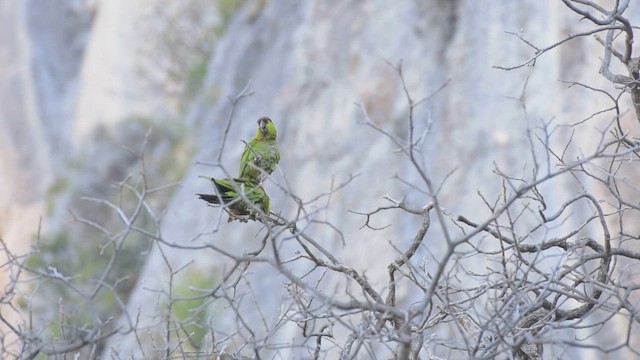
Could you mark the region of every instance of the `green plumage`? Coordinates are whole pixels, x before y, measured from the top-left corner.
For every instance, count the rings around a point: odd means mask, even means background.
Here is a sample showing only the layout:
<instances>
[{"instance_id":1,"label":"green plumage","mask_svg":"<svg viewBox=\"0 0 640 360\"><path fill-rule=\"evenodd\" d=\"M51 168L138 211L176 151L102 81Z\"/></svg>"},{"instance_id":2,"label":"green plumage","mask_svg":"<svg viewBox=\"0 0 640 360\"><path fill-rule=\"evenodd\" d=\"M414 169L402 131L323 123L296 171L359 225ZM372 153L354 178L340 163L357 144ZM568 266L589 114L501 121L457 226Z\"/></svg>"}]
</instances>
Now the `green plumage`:
<instances>
[{"instance_id":1,"label":"green plumage","mask_svg":"<svg viewBox=\"0 0 640 360\"><path fill-rule=\"evenodd\" d=\"M270 200L263 188L255 182L245 179L217 179L209 177L199 176L213 182L216 192L215 194L196 194L203 200L214 206L224 206L231 216L229 221L247 215L254 218L259 214L258 208L267 216L269 216L269 204Z\"/></svg>"},{"instance_id":2,"label":"green plumage","mask_svg":"<svg viewBox=\"0 0 640 360\"><path fill-rule=\"evenodd\" d=\"M259 183L265 179L267 175L272 173L277 166L280 159L280 153L276 141L277 133L274 123L267 117L260 117L257 122L258 123L256 135L246 146L241 158L239 173L239 178L246 179Z\"/></svg>"}]
</instances>

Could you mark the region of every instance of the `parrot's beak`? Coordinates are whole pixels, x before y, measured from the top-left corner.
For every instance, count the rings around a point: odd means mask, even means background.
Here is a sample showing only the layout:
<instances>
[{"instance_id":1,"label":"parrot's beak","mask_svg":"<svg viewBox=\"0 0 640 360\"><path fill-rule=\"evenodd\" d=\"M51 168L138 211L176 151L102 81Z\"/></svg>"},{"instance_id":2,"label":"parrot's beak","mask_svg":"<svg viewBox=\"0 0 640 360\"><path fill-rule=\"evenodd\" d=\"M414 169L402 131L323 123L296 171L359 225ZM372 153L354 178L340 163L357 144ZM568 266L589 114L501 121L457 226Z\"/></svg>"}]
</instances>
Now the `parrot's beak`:
<instances>
[{"instance_id":1,"label":"parrot's beak","mask_svg":"<svg viewBox=\"0 0 640 360\"><path fill-rule=\"evenodd\" d=\"M259 125L262 133L265 134L267 133L267 125L266 121L261 121Z\"/></svg>"}]
</instances>

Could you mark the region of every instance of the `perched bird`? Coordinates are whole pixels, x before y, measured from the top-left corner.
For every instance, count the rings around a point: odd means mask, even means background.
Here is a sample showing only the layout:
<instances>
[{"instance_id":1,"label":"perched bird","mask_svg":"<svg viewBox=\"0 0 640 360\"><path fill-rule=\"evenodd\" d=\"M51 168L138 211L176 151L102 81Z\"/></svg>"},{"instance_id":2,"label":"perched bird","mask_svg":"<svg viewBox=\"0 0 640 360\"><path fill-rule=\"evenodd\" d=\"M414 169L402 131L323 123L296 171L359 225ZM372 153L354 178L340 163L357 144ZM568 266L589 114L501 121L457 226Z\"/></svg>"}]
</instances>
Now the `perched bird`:
<instances>
[{"instance_id":1,"label":"perched bird","mask_svg":"<svg viewBox=\"0 0 640 360\"><path fill-rule=\"evenodd\" d=\"M247 143L241 158L239 173L239 178L246 179L259 183L265 179L267 174L271 174L275 169L280 159L280 153L276 142L277 132L275 126L270 118L266 117L262 117L257 120L257 128L256 135L252 140Z\"/></svg>"},{"instance_id":2,"label":"perched bird","mask_svg":"<svg viewBox=\"0 0 640 360\"><path fill-rule=\"evenodd\" d=\"M203 200L214 206L223 206L230 215L229 221L241 218L247 215L254 220L260 211L269 217L269 204L270 200L263 188L255 182L245 179L235 178L237 179L217 179L210 177L199 176L212 182L215 186L216 194L196 194Z\"/></svg>"}]
</instances>

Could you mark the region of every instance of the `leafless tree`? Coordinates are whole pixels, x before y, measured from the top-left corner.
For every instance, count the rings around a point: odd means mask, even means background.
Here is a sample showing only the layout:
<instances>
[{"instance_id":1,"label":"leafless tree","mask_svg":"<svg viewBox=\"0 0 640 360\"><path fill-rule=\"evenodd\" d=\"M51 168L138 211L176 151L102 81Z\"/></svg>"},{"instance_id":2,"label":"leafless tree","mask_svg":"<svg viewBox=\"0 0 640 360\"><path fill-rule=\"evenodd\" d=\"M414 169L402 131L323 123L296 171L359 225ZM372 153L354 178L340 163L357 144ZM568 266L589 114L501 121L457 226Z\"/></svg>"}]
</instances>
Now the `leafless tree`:
<instances>
[{"instance_id":1,"label":"leafless tree","mask_svg":"<svg viewBox=\"0 0 640 360\"><path fill-rule=\"evenodd\" d=\"M119 220L116 228L74 213L74 219L102 234L101 251L109 250L109 261L90 280L29 264L27 256L15 256L4 246L0 249L7 257L1 268L11 279L1 298L2 344L5 355L17 358L35 358L41 354L61 358L77 352L95 358L103 349L105 339L116 333L152 338L151 344L138 339L139 352L149 358L275 358L289 354L310 358L416 358L541 359L545 353L557 358L570 349L588 349L605 354L623 351L640 357L640 340L635 334L640 318L636 281L639 253L633 246L638 239L639 189L632 176L640 151L640 142L630 135L635 124L626 124L620 119L628 102L640 122L639 58L633 56L634 27L625 16L630 1L616 1L612 11L587 0L562 0L568 9L594 24L591 30L570 36L557 43L540 48L521 35L515 35L535 50L531 58L516 66L496 66L504 71L534 65L537 59L573 38L594 35L603 48L601 75L619 87L616 94L579 83L569 83L610 100L610 107L567 125L545 121L528 127L530 154L520 175L508 173L495 166L495 179L503 190L496 196L478 193L490 215L451 214L438 196L447 179L434 179L425 164L422 147L430 135L429 123L417 123L415 109L428 106L434 94L447 91L446 83L425 98L415 99L406 85L402 64L393 65L407 104L406 133L395 133L371 120L362 105L362 124L389 139L417 175L418 183L400 176L396 179L430 200L416 206L406 198L384 198L388 205L351 211L362 218L362 233L380 231L375 221L392 213L419 220L409 245L387 244L396 259L377 265L386 270L386 282L381 286L325 246L320 232L316 233L308 224L317 222L312 214L331 208L331 197L353 185L351 176L312 199L302 199L293 192L285 175L282 183L270 182L295 204L294 217L286 218L276 211L266 215L256 208L262 245L250 253L234 254L211 240L189 246L168 241L159 230L163 214L153 205L152 196L168 187L150 187L145 172L145 145L135 155L141 171L122 180L117 187L121 198L133 199L127 203L93 197L86 200L108 209ZM116 290L124 279L109 277L132 235L144 236L162 255L169 285L156 305L157 316L153 326L143 325ZM110 316L80 320L53 299L47 300L59 309L56 319L39 320L32 309L44 283L56 282L77 295L90 310L108 293L117 305ZM173 268L167 249L208 252L226 258L229 264L213 283L205 280L190 284L188 292L176 279L190 267ZM245 274L260 265L280 275L287 297L277 316L268 316ZM241 101L252 94L249 85L230 100L230 112L216 161L210 165L230 174L221 164L228 132ZM234 319L234 332L218 332L207 323L207 311L217 305ZM605 122L594 148L578 148L572 143L595 118ZM597 339L613 328L625 335L605 344ZM429 242L437 241L444 251L436 256L426 251ZM610 61L620 61L629 74L613 74ZM259 318L250 320L242 310L250 302ZM324 222L343 241L341 229ZM399 293L412 294L410 301L400 298ZM557 192L559 185L574 192ZM294 330L288 342L280 341ZM19 321L9 320L10 311Z\"/></svg>"}]
</instances>

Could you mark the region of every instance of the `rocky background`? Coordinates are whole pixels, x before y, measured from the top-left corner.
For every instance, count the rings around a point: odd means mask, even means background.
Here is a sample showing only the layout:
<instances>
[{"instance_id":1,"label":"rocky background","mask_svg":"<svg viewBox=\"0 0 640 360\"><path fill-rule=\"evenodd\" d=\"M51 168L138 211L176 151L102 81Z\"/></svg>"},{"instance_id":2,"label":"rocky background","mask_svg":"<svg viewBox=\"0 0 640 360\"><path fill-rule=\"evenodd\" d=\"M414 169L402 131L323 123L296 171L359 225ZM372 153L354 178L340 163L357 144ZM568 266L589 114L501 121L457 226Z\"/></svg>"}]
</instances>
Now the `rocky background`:
<instances>
[{"instance_id":1,"label":"rocky background","mask_svg":"<svg viewBox=\"0 0 640 360\"><path fill-rule=\"evenodd\" d=\"M591 27L558 1L482 1L470 0L262 1L66 0L3 1L0 5L0 150L0 234L14 253L25 254L36 241L44 247L30 264L67 274L89 273L109 262L109 254L100 249L109 240L95 229L74 221L74 217L94 221L115 232L123 230L121 221L107 206L82 197L108 199L130 210L136 203L133 193L120 200L120 188L129 175L137 185L143 172L149 189L160 188L148 196L158 217L140 218L141 224L170 243L191 246L211 242L237 255L258 249L262 238L259 223L226 222L226 215L201 203L194 194L211 190L197 175L224 176L235 173L244 141L254 136L256 118L267 114L275 121L282 156L280 165L265 186L271 197L271 210L295 219L298 208L290 193L302 200L311 214L301 224L344 262L364 273L373 284L384 286L387 264L397 256L391 245L406 248L421 221L398 211L373 220L382 230L362 229L363 217L353 213L371 211L388 203L383 197L403 198L413 207L424 207L431 199L406 184L419 181L418 175L389 138L366 125L365 111L372 123L402 138L408 132L408 104L396 69L400 61L408 90L414 99L429 97L414 113L417 133L426 133L420 159L438 188L439 201L448 213L483 218L490 214L478 192L494 199L503 187L494 170L521 175L532 163L529 129L575 123L608 106L607 98L565 82L579 82L610 91L615 87L598 74L603 47L590 37L578 37L536 59L535 63L508 72L497 68L522 64L536 53L517 34L541 48ZM157 310L173 270L182 289L211 287L230 264L227 258L211 251L182 250L158 244L139 234L127 237L110 280L122 278L118 289L120 308L107 299L102 307L79 310L114 316L113 323L126 323L113 308L128 309L150 332L115 334L101 350L104 356L141 356L137 344L155 331ZM242 279L261 302L259 310L249 299L240 304L249 322L277 316L286 295L283 278L266 265L253 264ZM62 288L43 287L33 305L42 319L55 319L57 307L84 303ZM610 115L589 120L589 129L573 141L570 151L589 153L600 140L600 132L613 121ZM433 228L419 254L433 266L444 250L441 229ZM218 332L232 331L236 320L222 305L213 305L210 315ZM284 343L300 335L297 326L283 326L277 338ZM559 127L551 145L564 146L571 133L571 128ZM624 337L627 324L622 322L599 336ZM577 191L557 183L545 190L559 194ZM229 102L247 86L251 94L234 105ZM640 8L633 4L627 14L640 24ZM567 357L584 358L590 350L568 350ZM627 108L622 117L637 131L633 113ZM279 358L300 358L295 349L283 350ZM415 294L405 293L400 298L409 303ZM347 182L330 197L323 195ZM57 298L70 299L68 304L58 305ZM144 169L137 155L144 150Z\"/></svg>"}]
</instances>

